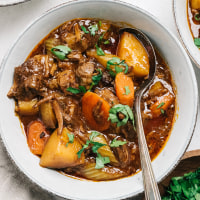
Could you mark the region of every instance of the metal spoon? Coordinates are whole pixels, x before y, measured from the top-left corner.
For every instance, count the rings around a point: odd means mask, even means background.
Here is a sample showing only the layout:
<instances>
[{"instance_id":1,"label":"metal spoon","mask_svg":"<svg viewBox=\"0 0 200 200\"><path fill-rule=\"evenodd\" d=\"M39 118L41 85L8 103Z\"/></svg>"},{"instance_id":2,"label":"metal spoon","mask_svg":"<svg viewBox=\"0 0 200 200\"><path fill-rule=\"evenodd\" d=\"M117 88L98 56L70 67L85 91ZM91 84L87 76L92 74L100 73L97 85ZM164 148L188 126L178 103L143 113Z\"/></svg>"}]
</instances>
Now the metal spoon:
<instances>
[{"instance_id":1,"label":"metal spoon","mask_svg":"<svg viewBox=\"0 0 200 200\"><path fill-rule=\"evenodd\" d=\"M140 88L135 94L135 111L136 129L138 137L139 148L140 154L141 165L143 178L143 181L145 193L145 198L148 200L159 200L161 199L157 183L155 179L154 173L152 168L151 161L147 145L142 122L141 112L140 101L141 103L141 98L144 92L152 82L154 78L156 69L156 58L153 46L152 45L148 38L140 31L136 29L130 28L124 28L119 30L121 35L124 32L128 32L132 34L142 43L146 50L148 54L150 67L149 78L144 81L140 87Z\"/></svg>"}]
</instances>

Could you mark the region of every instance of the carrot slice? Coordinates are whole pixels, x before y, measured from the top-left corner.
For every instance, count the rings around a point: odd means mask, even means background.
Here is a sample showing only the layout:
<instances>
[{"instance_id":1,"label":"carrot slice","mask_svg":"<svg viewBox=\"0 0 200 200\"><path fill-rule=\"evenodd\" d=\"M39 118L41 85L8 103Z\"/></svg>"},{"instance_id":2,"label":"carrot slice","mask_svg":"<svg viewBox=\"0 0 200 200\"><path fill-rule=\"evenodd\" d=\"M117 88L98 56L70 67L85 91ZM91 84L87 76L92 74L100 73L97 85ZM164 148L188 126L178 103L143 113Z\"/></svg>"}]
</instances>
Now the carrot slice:
<instances>
[{"instance_id":1,"label":"carrot slice","mask_svg":"<svg viewBox=\"0 0 200 200\"><path fill-rule=\"evenodd\" d=\"M82 112L89 126L93 129L99 131L103 131L109 128L110 124L110 123L108 120L110 107L109 103L95 93L91 92L86 92L82 99Z\"/></svg>"},{"instance_id":2,"label":"carrot slice","mask_svg":"<svg viewBox=\"0 0 200 200\"><path fill-rule=\"evenodd\" d=\"M120 103L132 107L134 99L134 85L133 81L131 77L129 77L122 72L121 72L117 74L115 80L115 86L116 94L119 99Z\"/></svg>"},{"instance_id":3,"label":"carrot slice","mask_svg":"<svg viewBox=\"0 0 200 200\"><path fill-rule=\"evenodd\" d=\"M27 139L28 145L32 153L36 155L41 155L43 151L45 145L49 137L49 135L46 130L44 125L39 121L32 121L28 126L28 137Z\"/></svg>"},{"instance_id":4,"label":"carrot slice","mask_svg":"<svg viewBox=\"0 0 200 200\"><path fill-rule=\"evenodd\" d=\"M162 110L164 113L170 105L171 105L174 100L174 96L172 94L168 93L164 95L158 98L158 99L154 104L150 106L151 113L154 118L158 117L162 114Z\"/></svg>"}]
</instances>

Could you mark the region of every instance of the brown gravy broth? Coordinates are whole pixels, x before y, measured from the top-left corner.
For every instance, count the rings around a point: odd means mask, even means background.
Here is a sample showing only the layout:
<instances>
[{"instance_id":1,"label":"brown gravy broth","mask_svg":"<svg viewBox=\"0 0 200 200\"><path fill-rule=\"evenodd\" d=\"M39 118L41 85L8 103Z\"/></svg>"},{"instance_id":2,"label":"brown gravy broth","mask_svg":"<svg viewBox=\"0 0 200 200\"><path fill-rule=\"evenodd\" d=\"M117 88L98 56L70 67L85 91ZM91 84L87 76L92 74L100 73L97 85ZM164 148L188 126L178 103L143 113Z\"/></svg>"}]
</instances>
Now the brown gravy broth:
<instances>
[{"instance_id":1,"label":"brown gravy broth","mask_svg":"<svg viewBox=\"0 0 200 200\"><path fill-rule=\"evenodd\" d=\"M160 55L158 51L156 51L157 66L156 77L153 83L145 93L141 103L144 129L151 159L154 159L159 153L164 146L169 136L173 126L175 110L175 91L171 75L169 68L162 57ZM116 124L111 123L109 128L101 132L109 145L115 137L116 138L121 141L126 141L126 144L116 147L112 147L111 150L119 164L114 164L110 163L106 164L104 168L100 169L102 174L96 176L96 178L87 174L88 171L92 173L100 173L91 167L95 160L96 154L89 148L85 150L85 160L83 164L66 167L62 172L78 177L95 180L110 180L132 175L133 174L140 170L140 162L137 136L134 128L129 121L127 124L121 127L116 127ZM57 80L58 75L66 68L62 68L62 62L53 55L47 50L47 41L50 37L55 39L54 44L58 46L60 40L65 44L68 42L72 42L73 38L70 39L66 36L71 34L70 38L74 36L75 27L78 27L85 26L88 32L88 27L92 24L97 24L101 23L99 29L94 36L82 32L83 36L81 36L79 43L71 44L70 48L78 49L81 53L84 59L88 59L86 53L87 49L92 48L97 44L100 36L104 33L104 38L99 46L106 53L116 55L117 48L119 40L119 27L107 21L102 20L84 19L75 19L65 23L55 29L36 46L27 59L34 58L35 55L45 55L47 54L53 58L53 62L60 66L50 78L51 80L55 79ZM86 143L88 136L87 132L91 130L91 129L82 113L81 103L83 94L73 94L66 92L59 86L51 89L47 88L48 95L53 94L55 92L64 97L67 98L65 107L73 104L75 108L72 118L67 121L64 120L64 126L68 128L83 146ZM99 83L92 88L91 92L96 92L101 93L107 87L114 97L117 100L115 89L114 78L109 75L101 64L95 59L91 59L96 68L102 68L103 76ZM152 117L151 108L153 104L164 96L170 93L172 99L166 109L163 110L160 104L157 107L160 113L156 117ZM20 119L28 136L29 125L36 120L42 121L41 113L39 111L37 114L28 116L19 114ZM133 79L135 91L138 89L143 79L134 77ZM75 58L68 64L77 68L80 61ZM38 93L35 96L40 101L45 95ZM46 127L48 133L52 134L55 129ZM22 100L31 99L32 97L23 96ZM75 79L76 83L81 84L76 76ZM72 85L75 83L71 83L72 86L78 88L78 85ZM82 38L86 40L86 45L83 41L81 42ZM84 168L87 163L89 167ZM75 69L71 71L75 74ZM107 171L106 179L104 176ZM17 101L20 99L14 97ZM134 113L134 107L132 109ZM70 112L69 110L65 112Z\"/></svg>"}]
</instances>

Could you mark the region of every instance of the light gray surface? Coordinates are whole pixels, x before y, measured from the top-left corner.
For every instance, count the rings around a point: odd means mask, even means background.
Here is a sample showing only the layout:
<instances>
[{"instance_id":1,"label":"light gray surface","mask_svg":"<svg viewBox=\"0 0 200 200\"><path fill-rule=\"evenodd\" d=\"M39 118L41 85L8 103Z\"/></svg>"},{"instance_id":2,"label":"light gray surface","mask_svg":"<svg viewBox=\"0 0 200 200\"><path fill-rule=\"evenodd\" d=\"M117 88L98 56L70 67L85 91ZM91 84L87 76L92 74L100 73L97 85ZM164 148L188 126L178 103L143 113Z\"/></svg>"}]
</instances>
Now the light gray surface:
<instances>
[{"instance_id":1,"label":"light gray surface","mask_svg":"<svg viewBox=\"0 0 200 200\"><path fill-rule=\"evenodd\" d=\"M32 21L43 13L55 6L67 1L63 0L32 0L32 1L22 4L14 6L0 8L0 63L6 52L17 38L18 36ZM0 142L0 199L5 200L55 200L60 200L63 198L56 197L43 191L39 188L31 183L22 173L20 173L10 160L2 144ZM172 0L167 0L126 0L126 1L144 9L151 13L155 16L168 28L178 37L173 17L172 8ZM188 151L191 150L199 149L200 145L200 116L198 115L196 128L190 146L188 147ZM200 70L194 66L197 77L197 80L200 76ZM199 80L198 85L200 89L200 77Z\"/></svg>"}]
</instances>

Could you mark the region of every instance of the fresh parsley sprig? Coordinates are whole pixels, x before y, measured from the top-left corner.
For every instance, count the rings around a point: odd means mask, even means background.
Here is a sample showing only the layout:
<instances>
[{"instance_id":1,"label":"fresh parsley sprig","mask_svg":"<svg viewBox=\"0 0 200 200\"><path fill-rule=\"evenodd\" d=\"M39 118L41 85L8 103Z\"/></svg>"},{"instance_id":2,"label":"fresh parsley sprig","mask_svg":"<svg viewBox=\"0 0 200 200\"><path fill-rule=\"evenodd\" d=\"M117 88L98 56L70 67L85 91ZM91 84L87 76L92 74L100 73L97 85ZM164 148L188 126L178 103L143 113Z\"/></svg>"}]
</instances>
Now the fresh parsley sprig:
<instances>
[{"instance_id":1,"label":"fresh parsley sprig","mask_svg":"<svg viewBox=\"0 0 200 200\"><path fill-rule=\"evenodd\" d=\"M66 55L70 53L72 50L67 46L62 45L58 45L58 46L53 47L51 50L52 53L61 60L63 60L67 58Z\"/></svg>"},{"instance_id":2,"label":"fresh parsley sprig","mask_svg":"<svg viewBox=\"0 0 200 200\"><path fill-rule=\"evenodd\" d=\"M66 148L67 147L69 143L73 143L74 141L74 135L69 133L67 133L69 140L70 141L66 144Z\"/></svg>"},{"instance_id":3,"label":"fresh parsley sprig","mask_svg":"<svg viewBox=\"0 0 200 200\"><path fill-rule=\"evenodd\" d=\"M123 145L127 143L126 141L116 140L116 139L115 137L111 143L110 142L110 147L118 147Z\"/></svg>"},{"instance_id":4,"label":"fresh parsley sprig","mask_svg":"<svg viewBox=\"0 0 200 200\"><path fill-rule=\"evenodd\" d=\"M106 144L103 144L98 142L94 142L93 139L99 135L100 133L96 131L92 131L92 135L91 133L89 140L87 140L85 145L83 145L83 148L78 152L77 153L79 159L81 156L81 155L85 149L89 147L90 144L92 144L92 152L96 154L97 154L96 161L95 169L96 167L96 169L100 169L104 167L104 164L110 163L110 161L109 157L102 157L100 153L98 153L98 149L102 147L102 146L106 146Z\"/></svg>"},{"instance_id":5,"label":"fresh parsley sprig","mask_svg":"<svg viewBox=\"0 0 200 200\"><path fill-rule=\"evenodd\" d=\"M130 91L129 86L125 86L124 89L125 87L125 93L122 95L126 95L130 94Z\"/></svg>"},{"instance_id":6,"label":"fresh parsley sprig","mask_svg":"<svg viewBox=\"0 0 200 200\"><path fill-rule=\"evenodd\" d=\"M134 127L135 127L135 124L134 117L133 113L131 109L128 105L127 105L118 104L114 106L110 109L109 114L108 120L111 120L111 123L117 123L117 127L119 127L124 125L128 122L129 118L131 120ZM121 121L121 119L119 119L118 114L121 113L125 116L124 117Z\"/></svg>"},{"instance_id":7,"label":"fresh parsley sprig","mask_svg":"<svg viewBox=\"0 0 200 200\"><path fill-rule=\"evenodd\" d=\"M91 35L94 36L96 31L98 31L98 24L93 24L95 25L90 25L88 28L90 32Z\"/></svg>"},{"instance_id":8,"label":"fresh parsley sprig","mask_svg":"<svg viewBox=\"0 0 200 200\"><path fill-rule=\"evenodd\" d=\"M99 71L99 74L96 75L92 77L92 82L90 87L88 91L92 91L90 90L94 87L92 86L98 85L98 84L102 77L102 71L100 68L96 70Z\"/></svg>"},{"instance_id":9,"label":"fresh parsley sprig","mask_svg":"<svg viewBox=\"0 0 200 200\"><path fill-rule=\"evenodd\" d=\"M79 88L76 88L70 87L66 89L67 91L73 93L73 94L86 93L86 88L83 86L79 86Z\"/></svg>"},{"instance_id":10,"label":"fresh parsley sprig","mask_svg":"<svg viewBox=\"0 0 200 200\"><path fill-rule=\"evenodd\" d=\"M125 60L122 60L121 62L120 58L116 57L113 57L111 60L107 61L107 69L109 72L111 76L115 77L117 73L123 72L124 70L125 75L128 71L128 66L125 62ZM120 66L124 66L125 68L125 69L122 67Z\"/></svg>"},{"instance_id":11,"label":"fresh parsley sprig","mask_svg":"<svg viewBox=\"0 0 200 200\"><path fill-rule=\"evenodd\" d=\"M97 51L97 55L100 56L105 56L105 54L103 50L96 44L95 46Z\"/></svg>"},{"instance_id":12,"label":"fresh parsley sprig","mask_svg":"<svg viewBox=\"0 0 200 200\"><path fill-rule=\"evenodd\" d=\"M170 182L170 184L167 189L165 194L166 195L162 197L162 200L200 200L200 168L199 168L194 172L192 172L185 174L181 177L173 177Z\"/></svg>"},{"instance_id":13,"label":"fresh parsley sprig","mask_svg":"<svg viewBox=\"0 0 200 200\"><path fill-rule=\"evenodd\" d=\"M194 43L199 49L200 47L200 38L194 38Z\"/></svg>"}]
</instances>

